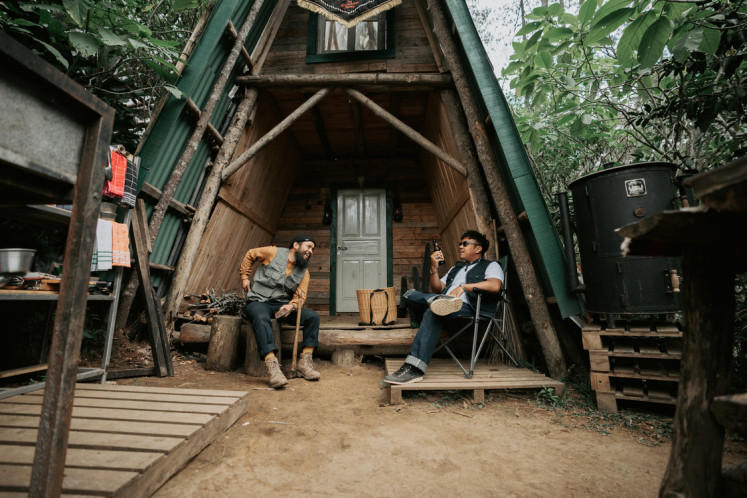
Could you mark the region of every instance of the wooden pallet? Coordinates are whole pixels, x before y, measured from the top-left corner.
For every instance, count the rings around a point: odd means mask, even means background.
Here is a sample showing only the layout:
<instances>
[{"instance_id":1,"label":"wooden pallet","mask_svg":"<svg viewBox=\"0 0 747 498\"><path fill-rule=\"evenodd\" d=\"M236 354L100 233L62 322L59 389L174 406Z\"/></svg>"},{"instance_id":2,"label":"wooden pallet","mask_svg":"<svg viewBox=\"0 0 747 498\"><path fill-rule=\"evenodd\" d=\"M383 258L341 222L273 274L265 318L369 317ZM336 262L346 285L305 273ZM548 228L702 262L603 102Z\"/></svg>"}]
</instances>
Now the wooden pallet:
<instances>
[{"instance_id":1,"label":"wooden pallet","mask_svg":"<svg viewBox=\"0 0 747 498\"><path fill-rule=\"evenodd\" d=\"M104 496L149 496L248 410L248 392L160 388L91 384L77 384L75 393L62 493ZM28 493L43 395L43 390L0 400L0 494Z\"/></svg>"},{"instance_id":2,"label":"wooden pallet","mask_svg":"<svg viewBox=\"0 0 747 498\"><path fill-rule=\"evenodd\" d=\"M591 387L596 391L598 409L609 412L617 412L617 402L621 400L631 400L655 403L675 404L682 352L682 333L673 323L663 322L633 322L623 327L605 328L597 324L591 324L584 327L582 334L583 343L589 354L591 370L590 375Z\"/></svg>"},{"instance_id":3,"label":"wooden pallet","mask_svg":"<svg viewBox=\"0 0 747 498\"><path fill-rule=\"evenodd\" d=\"M474 403L484 403L485 390L494 389L540 389L544 387L552 388L557 392L563 392L564 384L539 373L535 373L528 369L500 364L496 365L489 365L484 361L477 362L472 379L467 379L454 361L450 359L433 359L430 364L422 381L416 383L403 385L392 385L386 384L389 394L390 404L403 404L402 391L429 391L462 390L470 392ZM386 375L392 374L403 365L404 358L387 358L385 362Z\"/></svg>"}]
</instances>

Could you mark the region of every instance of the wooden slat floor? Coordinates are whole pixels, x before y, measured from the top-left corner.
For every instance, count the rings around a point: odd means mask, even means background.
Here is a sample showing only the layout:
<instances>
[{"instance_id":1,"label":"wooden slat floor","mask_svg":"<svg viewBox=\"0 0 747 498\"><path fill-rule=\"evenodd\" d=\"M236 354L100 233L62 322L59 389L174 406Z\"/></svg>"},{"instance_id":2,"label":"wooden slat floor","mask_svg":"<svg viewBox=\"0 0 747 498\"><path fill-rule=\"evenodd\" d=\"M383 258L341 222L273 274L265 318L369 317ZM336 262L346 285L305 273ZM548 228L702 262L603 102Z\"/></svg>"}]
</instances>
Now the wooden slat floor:
<instances>
[{"instance_id":1,"label":"wooden slat floor","mask_svg":"<svg viewBox=\"0 0 747 498\"><path fill-rule=\"evenodd\" d=\"M150 495L203 449L227 429L248 410L248 392L183 389L91 384L76 384L63 487L63 494L146 497ZM0 496L24 495L29 487L44 390L0 400Z\"/></svg>"},{"instance_id":2,"label":"wooden slat floor","mask_svg":"<svg viewBox=\"0 0 747 498\"><path fill-rule=\"evenodd\" d=\"M409 390L421 391L430 390L462 390L471 391L474 403L484 403L484 391L491 389L529 389L554 388L556 392L562 392L565 384L539 373L535 373L528 369L500 364L490 365L485 361L480 361L476 364L472 379L467 379L459 367L452 359L433 358L422 381L411 384L399 385L393 385L389 386L390 398L390 404L402 404L402 391ZM385 361L386 375L393 374L403 363L405 358L387 358ZM468 368L469 360L464 367Z\"/></svg>"}]
</instances>

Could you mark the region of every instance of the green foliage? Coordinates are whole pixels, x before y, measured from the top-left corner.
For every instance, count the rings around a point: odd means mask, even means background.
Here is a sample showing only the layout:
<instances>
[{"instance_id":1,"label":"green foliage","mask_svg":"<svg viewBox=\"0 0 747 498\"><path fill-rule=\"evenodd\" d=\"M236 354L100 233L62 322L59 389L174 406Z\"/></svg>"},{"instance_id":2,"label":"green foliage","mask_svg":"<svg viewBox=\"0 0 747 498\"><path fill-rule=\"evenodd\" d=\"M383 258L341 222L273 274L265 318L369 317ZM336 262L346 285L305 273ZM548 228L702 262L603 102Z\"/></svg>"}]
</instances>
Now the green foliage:
<instances>
[{"instance_id":1,"label":"green foliage","mask_svg":"<svg viewBox=\"0 0 747 498\"><path fill-rule=\"evenodd\" d=\"M588 0L581 5L577 15L569 14L558 4L536 8L527 17L527 24L517 33L511 62L503 71L514 92L517 125L528 150L544 193L549 201L553 191L566 189L568 183L608 162L625 163L653 160L671 161L688 169L705 170L746 154L744 112L747 101L747 87L744 80L747 21L747 8L743 2L715 2L693 3L654 1L610 0L604 3Z\"/></svg>"},{"instance_id":2,"label":"green foliage","mask_svg":"<svg viewBox=\"0 0 747 498\"><path fill-rule=\"evenodd\" d=\"M166 0L155 2L135 0L51 0L42 3L33 1L0 2L0 28L72 78L116 110L113 142L125 145L127 149L134 151L159 95L164 89L178 93L173 84L178 77L175 65L180 57L180 49L189 37L206 4L206 0Z\"/></svg>"}]
</instances>

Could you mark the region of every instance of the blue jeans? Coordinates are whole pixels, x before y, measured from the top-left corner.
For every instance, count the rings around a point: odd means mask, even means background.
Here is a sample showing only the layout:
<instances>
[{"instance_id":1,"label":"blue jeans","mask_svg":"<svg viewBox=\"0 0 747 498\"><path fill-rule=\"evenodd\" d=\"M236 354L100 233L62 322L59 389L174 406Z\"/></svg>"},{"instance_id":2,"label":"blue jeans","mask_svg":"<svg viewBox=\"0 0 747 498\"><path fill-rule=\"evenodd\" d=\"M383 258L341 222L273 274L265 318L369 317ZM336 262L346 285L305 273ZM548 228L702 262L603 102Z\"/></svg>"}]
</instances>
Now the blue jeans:
<instances>
[{"instance_id":1,"label":"blue jeans","mask_svg":"<svg viewBox=\"0 0 747 498\"><path fill-rule=\"evenodd\" d=\"M262 359L271 352L277 352L278 348L274 342L271 320L280 307L288 303L284 301L271 300L266 302L252 301L247 301L244 309L243 317L252 323L254 334L260 356ZM318 337L320 318L315 311L302 307L300 324L303 329L303 340L300 347L318 347ZM280 321L295 325L297 312L293 311L285 317L281 318Z\"/></svg>"},{"instance_id":2,"label":"blue jeans","mask_svg":"<svg viewBox=\"0 0 747 498\"><path fill-rule=\"evenodd\" d=\"M454 327L459 316L474 316L475 310L469 303L463 303L461 310L446 316L438 316L430 311L428 301L438 294L425 293L414 290L409 290L404 294L403 299L418 318L422 315L419 328L405 362L414 366L425 373L444 327Z\"/></svg>"}]
</instances>

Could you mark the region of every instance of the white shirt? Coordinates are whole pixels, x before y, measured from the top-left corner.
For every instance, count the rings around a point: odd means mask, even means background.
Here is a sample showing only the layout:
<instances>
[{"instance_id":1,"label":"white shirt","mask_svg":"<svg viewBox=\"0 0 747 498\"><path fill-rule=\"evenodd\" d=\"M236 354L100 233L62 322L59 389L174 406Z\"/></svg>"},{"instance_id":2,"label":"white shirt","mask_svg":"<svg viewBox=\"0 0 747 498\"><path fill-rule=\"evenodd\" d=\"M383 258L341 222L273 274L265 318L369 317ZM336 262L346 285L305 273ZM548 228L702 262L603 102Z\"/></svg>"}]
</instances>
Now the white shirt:
<instances>
[{"instance_id":1,"label":"white shirt","mask_svg":"<svg viewBox=\"0 0 747 498\"><path fill-rule=\"evenodd\" d=\"M444 293L447 295L462 284L466 282L466 274L480 260L476 260L470 264L466 264L457 272L450 288ZM498 262L493 261L488 266L485 273L485 279L496 278L503 282L504 278L503 270ZM468 295L466 291L460 296L464 303L468 303ZM445 285L449 272L447 272L440 280Z\"/></svg>"}]
</instances>

